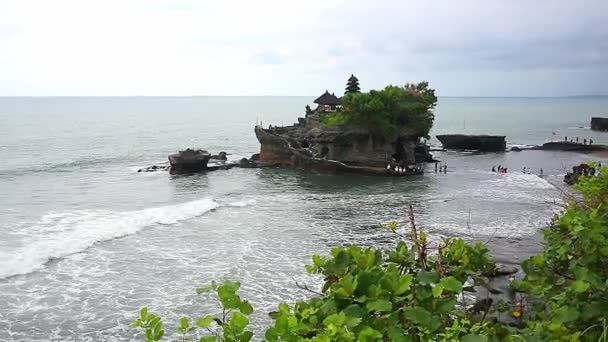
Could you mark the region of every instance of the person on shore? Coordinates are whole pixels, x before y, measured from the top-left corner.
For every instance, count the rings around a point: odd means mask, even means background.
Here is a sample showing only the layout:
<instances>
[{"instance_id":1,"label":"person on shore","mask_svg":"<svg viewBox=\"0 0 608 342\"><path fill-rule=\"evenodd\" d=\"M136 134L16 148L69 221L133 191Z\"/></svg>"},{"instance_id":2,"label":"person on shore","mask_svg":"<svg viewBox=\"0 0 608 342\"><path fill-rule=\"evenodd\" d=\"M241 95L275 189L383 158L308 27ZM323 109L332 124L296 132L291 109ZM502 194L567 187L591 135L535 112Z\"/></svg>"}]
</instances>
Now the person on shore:
<instances>
[{"instance_id":1,"label":"person on shore","mask_svg":"<svg viewBox=\"0 0 608 342\"><path fill-rule=\"evenodd\" d=\"M568 137L566 135L564 141L568 142L566 141L568 141Z\"/></svg>"},{"instance_id":2,"label":"person on shore","mask_svg":"<svg viewBox=\"0 0 608 342\"><path fill-rule=\"evenodd\" d=\"M528 174L531 174L531 168L528 168Z\"/></svg>"},{"instance_id":3,"label":"person on shore","mask_svg":"<svg viewBox=\"0 0 608 342\"><path fill-rule=\"evenodd\" d=\"M593 141L592 139L589 139L589 145L592 145Z\"/></svg>"},{"instance_id":4,"label":"person on shore","mask_svg":"<svg viewBox=\"0 0 608 342\"><path fill-rule=\"evenodd\" d=\"M437 173L438 169L438 162L435 162L435 173Z\"/></svg>"},{"instance_id":5,"label":"person on shore","mask_svg":"<svg viewBox=\"0 0 608 342\"><path fill-rule=\"evenodd\" d=\"M579 137L576 137L576 143L580 142L579 141Z\"/></svg>"},{"instance_id":6,"label":"person on shore","mask_svg":"<svg viewBox=\"0 0 608 342\"><path fill-rule=\"evenodd\" d=\"M573 141L572 137L570 140L571 144Z\"/></svg>"},{"instance_id":7,"label":"person on shore","mask_svg":"<svg viewBox=\"0 0 608 342\"><path fill-rule=\"evenodd\" d=\"M543 177L543 170L544 169L540 168L540 177Z\"/></svg>"},{"instance_id":8,"label":"person on shore","mask_svg":"<svg viewBox=\"0 0 608 342\"><path fill-rule=\"evenodd\" d=\"M586 137L584 140L583 138L583 145L586 145L587 141Z\"/></svg>"},{"instance_id":9,"label":"person on shore","mask_svg":"<svg viewBox=\"0 0 608 342\"><path fill-rule=\"evenodd\" d=\"M523 168L523 172L525 175L526 171L526 167Z\"/></svg>"},{"instance_id":10,"label":"person on shore","mask_svg":"<svg viewBox=\"0 0 608 342\"><path fill-rule=\"evenodd\" d=\"M602 166L602 163L600 162L598 162L598 166L601 170Z\"/></svg>"},{"instance_id":11,"label":"person on shore","mask_svg":"<svg viewBox=\"0 0 608 342\"><path fill-rule=\"evenodd\" d=\"M507 173L508 170L509 169L505 168L503 169L504 173Z\"/></svg>"},{"instance_id":12,"label":"person on shore","mask_svg":"<svg viewBox=\"0 0 608 342\"><path fill-rule=\"evenodd\" d=\"M494 172L496 172L496 170L495 166L493 166L491 171Z\"/></svg>"},{"instance_id":13,"label":"person on shore","mask_svg":"<svg viewBox=\"0 0 608 342\"><path fill-rule=\"evenodd\" d=\"M443 165L445 166L443 167L444 169L444 173L447 173L447 163Z\"/></svg>"}]
</instances>

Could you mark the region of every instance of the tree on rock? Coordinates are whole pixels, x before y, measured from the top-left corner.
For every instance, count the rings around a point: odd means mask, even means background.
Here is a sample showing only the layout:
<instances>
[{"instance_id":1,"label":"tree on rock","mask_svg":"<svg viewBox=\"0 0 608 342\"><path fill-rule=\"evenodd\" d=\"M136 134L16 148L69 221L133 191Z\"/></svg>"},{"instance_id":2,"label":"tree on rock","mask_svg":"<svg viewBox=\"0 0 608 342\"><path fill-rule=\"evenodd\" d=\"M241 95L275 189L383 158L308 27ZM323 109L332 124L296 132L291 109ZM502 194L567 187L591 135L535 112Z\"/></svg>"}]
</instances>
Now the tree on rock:
<instances>
[{"instance_id":1,"label":"tree on rock","mask_svg":"<svg viewBox=\"0 0 608 342\"><path fill-rule=\"evenodd\" d=\"M347 86L345 90L345 95L351 93L360 93L359 81L352 73L351 75L347 82Z\"/></svg>"}]
</instances>

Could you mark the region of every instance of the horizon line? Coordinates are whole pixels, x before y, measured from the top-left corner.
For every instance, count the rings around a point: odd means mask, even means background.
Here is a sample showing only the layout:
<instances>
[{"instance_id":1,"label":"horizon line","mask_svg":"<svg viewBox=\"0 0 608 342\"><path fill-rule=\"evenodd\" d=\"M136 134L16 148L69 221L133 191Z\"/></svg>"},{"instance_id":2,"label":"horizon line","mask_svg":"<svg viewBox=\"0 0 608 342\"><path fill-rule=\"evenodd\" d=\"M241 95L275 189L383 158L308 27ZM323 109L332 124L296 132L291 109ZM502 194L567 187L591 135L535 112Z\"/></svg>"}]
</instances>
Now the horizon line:
<instances>
[{"instance_id":1,"label":"horizon line","mask_svg":"<svg viewBox=\"0 0 608 342\"><path fill-rule=\"evenodd\" d=\"M207 97L224 97L228 98L245 97L315 97L319 95L0 95L0 99L3 98L184 98ZM608 97L608 94L591 94L587 95L557 95L535 96L524 96L502 95L437 95L438 98L531 98L574 98L597 97Z\"/></svg>"}]
</instances>

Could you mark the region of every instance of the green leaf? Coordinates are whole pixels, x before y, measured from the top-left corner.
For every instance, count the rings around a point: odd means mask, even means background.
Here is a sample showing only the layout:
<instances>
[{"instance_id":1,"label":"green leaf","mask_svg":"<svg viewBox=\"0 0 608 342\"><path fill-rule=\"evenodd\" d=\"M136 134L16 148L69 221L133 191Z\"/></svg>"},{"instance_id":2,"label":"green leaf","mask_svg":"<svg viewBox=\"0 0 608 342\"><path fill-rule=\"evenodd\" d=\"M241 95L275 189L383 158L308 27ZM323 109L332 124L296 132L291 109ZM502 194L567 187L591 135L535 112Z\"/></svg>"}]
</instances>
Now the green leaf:
<instances>
[{"instance_id":1,"label":"green leaf","mask_svg":"<svg viewBox=\"0 0 608 342\"><path fill-rule=\"evenodd\" d=\"M199 339L199 342L216 342L217 340L215 336L205 336L207 337L203 337Z\"/></svg>"},{"instance_id":2,"label":"green leaf","mask_svg":"<svg viewBox=\"0 0 608 342\"><path fill-rule=\"evenodd\" d=\"M411 321L417 324L430 328L431 322L431 318L432 316L430 312L425 309L421 307L412 307L414 308L409 308L404 311L404 316Z\"/></svg>"},{"instance_id":3,"label":"green leaf","mask_svg":"<svg viewBox=\"0 0 608 342\"><path fill-rule=\"evenodd\" d=\"M489 339L485 336L480 335L476 334L467 334L460 339L461 342L487 342L488 340Z\"/></svg>"},{"instance_id":4,"label":"green leaf","mask_svg":"<svg viewBox=\"0 0 608 342\"><path fill-rule=\"evenodd\" d=\"M436 300L434 312L438 314L448 313L449 312L453 310L457 303L457 299L454 297L448 297L446 298L441 298Z\"/></svg>"},{"instance_id":5,"label":"green leaf","mask_svg":"<svg viewBox=\"0 0 608 342\"><path fill-rule=\"evenodd\" d=\"M366 308L368 312L376 311L381 312L388 312L392 311L393 306L391 302L387 300L383 299L379 299L366 303Z\"/></svg>"},{"instance_id":6,"label":"green leaf","mask_svg":"<svg viewBox=\"0 0 608 342\"><path fill-rule=\"evenodd\" d=\"M188 318L184 317L183 316L180 320L180 328L185 329L187 329L189 327L189 323Z\"/></svg>"},{"instance_id":7,"label":"green leaf","mask_svg":"<svg viewBox=\"0 0 608 342\"><path fill-rule=\"evenodd\" d=\"M437 298L442 296L443 290L444 289L442 285L439 284L434 287L433 287L432 291L433 297Z\"/></svg>"},{"instance_id":8,"label":"green leaf","mask_svg":"<svg viewBox=\"0 0 608 342\"><path fill-rule=\"evenodd\" d=\"M381 339L382 339L383 335L378 331L368 326L364 327L359 333L357 341L363 342L374 341Z\"/></svg>"},{"instance_id":9,"label":"green leaf","mask_svg":"<svg viewBox=\"0 0 608 342\"><path fill-rule=\"evenodd\" d=\"M208 315L204 317L202 317L196 320L196 325L202 328L207 328L214 322L214 318L212 315Z\"/></svg>"},{"instance_id":10,"label":"green leaf","mask_svg":"<svg viewBox=\"0 0 608 342\"><path fill-rule=\"evenodd\" d=\"M450 291L453 292L458 293L462 292L463 286L461 282L452 276L450 276L446 278L442 278L440 281L440 285L442 285L445 289Z\"/></svg>"},{"instance_id":11,"label":"green leaf","mask_svg":"<svg viewBox=\"0 0 608 342\"><path fill-rule=\"evenodd\" d=\"M438 282L439 280L439 275L435 272L419 272L416 278L419 283L424 284L434 284Z\"/></svg>"},{"instance_id":12,"label":"green leaf","mask_svg":"<svg viewBox=\"0 0 608 342\"><path fill-rule=\"evenodd\" d=\"M590 285L589 283L581 280L578 280L571 284L571 286L572 290L577 293L581 293L586 292Z\"/></svg>"},{"instance_id":13,"label":"green leaf","mask_svg":"<svg viewBox=\"0 0 608 342\"><path fill-rule=\"evenodd\" d=\"M412 283L413 278L413 274L405 274L400 277L399 281L399 285L396 291L395 292L396 295L399 295L405 293L410 287Z\"/></svg>"},{"instance_id":14,"label":"green leaf","mask_svg":"<svg viewBox=\"0 0 608 342\"><path fill-rule=\"evenodd\" d=\"M146 307L142 307L140 310L140 318L142 321L146 321L147 320L147 316L148 308Z\"/></svg>"},{"instance_id":15,"label":"green leaf","mask_svg":"<svg viewBox=\"0 0 608 342\"><path fill-rule=\"evenodd\" d=\"M236 333L241 333L249 323L247 316L239 312L235 312L232 316L229 321L229 325L233 328Z\"/></svg>"},{"instance_id":16,"label":"green leaf","mask_svg":"<svg viewBox=\"0 0 608 342\"><path fill-rule=\"evenodd\" d=\"M239 309L242 313L246 315L250 315L253 311L253 308L251 304L247 300L243 300L240 304Z\"/></svg>"},{"instance_id":17,"label":"green leaf","mask_svg":"<svg viewBox=\"0 0 608 342\"><path fill-rule=\"evenodd\" d=\"M565 323L570 322L575 320L579 317L579 313L577 309L573 307L569 306L564 306L557 308L553 313L553 317L552 321L556 323Z\"/></svg>"},{"instance_id":18,"label":"green leaf","mask_svg":"<svg viewBox=\"0 0 608 342\"><path fill-rule=\"evenodd\" d=\"M253 333L251 331L247 331L242 334L241 335L239 339L240 342L246 342L250 341L253 336Z\"/></svg>"}]
</instances>

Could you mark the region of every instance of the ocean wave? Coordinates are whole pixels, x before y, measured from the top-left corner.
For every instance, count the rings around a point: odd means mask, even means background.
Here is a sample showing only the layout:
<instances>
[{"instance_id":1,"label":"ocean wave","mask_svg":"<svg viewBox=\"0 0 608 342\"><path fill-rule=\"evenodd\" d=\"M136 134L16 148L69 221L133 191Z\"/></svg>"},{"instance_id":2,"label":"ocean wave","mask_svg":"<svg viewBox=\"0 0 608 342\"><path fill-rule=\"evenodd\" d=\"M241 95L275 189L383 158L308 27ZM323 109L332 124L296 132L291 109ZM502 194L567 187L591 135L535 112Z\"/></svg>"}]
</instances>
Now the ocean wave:
<instances>
[{"instance_id":1,"label":"ocean wave","mask_svg":"<svg viewBox=\"0 0 608 342\"><path fill-rule=\"evenodd\" d=\"M43 268L49 261L59 259L85 250L97 243L133 234L145 227L157 224L169 225L185 220L200 216L221 206L211 198L205 198L179 204L133 211L117 212L105 210L83 210L64 212L54 212L44 215L37 223L23 231L23 235L27 237L22 246L8 253L0 251L0 279L17 275L30 273Z\"/></svg>"}]
</instances>

